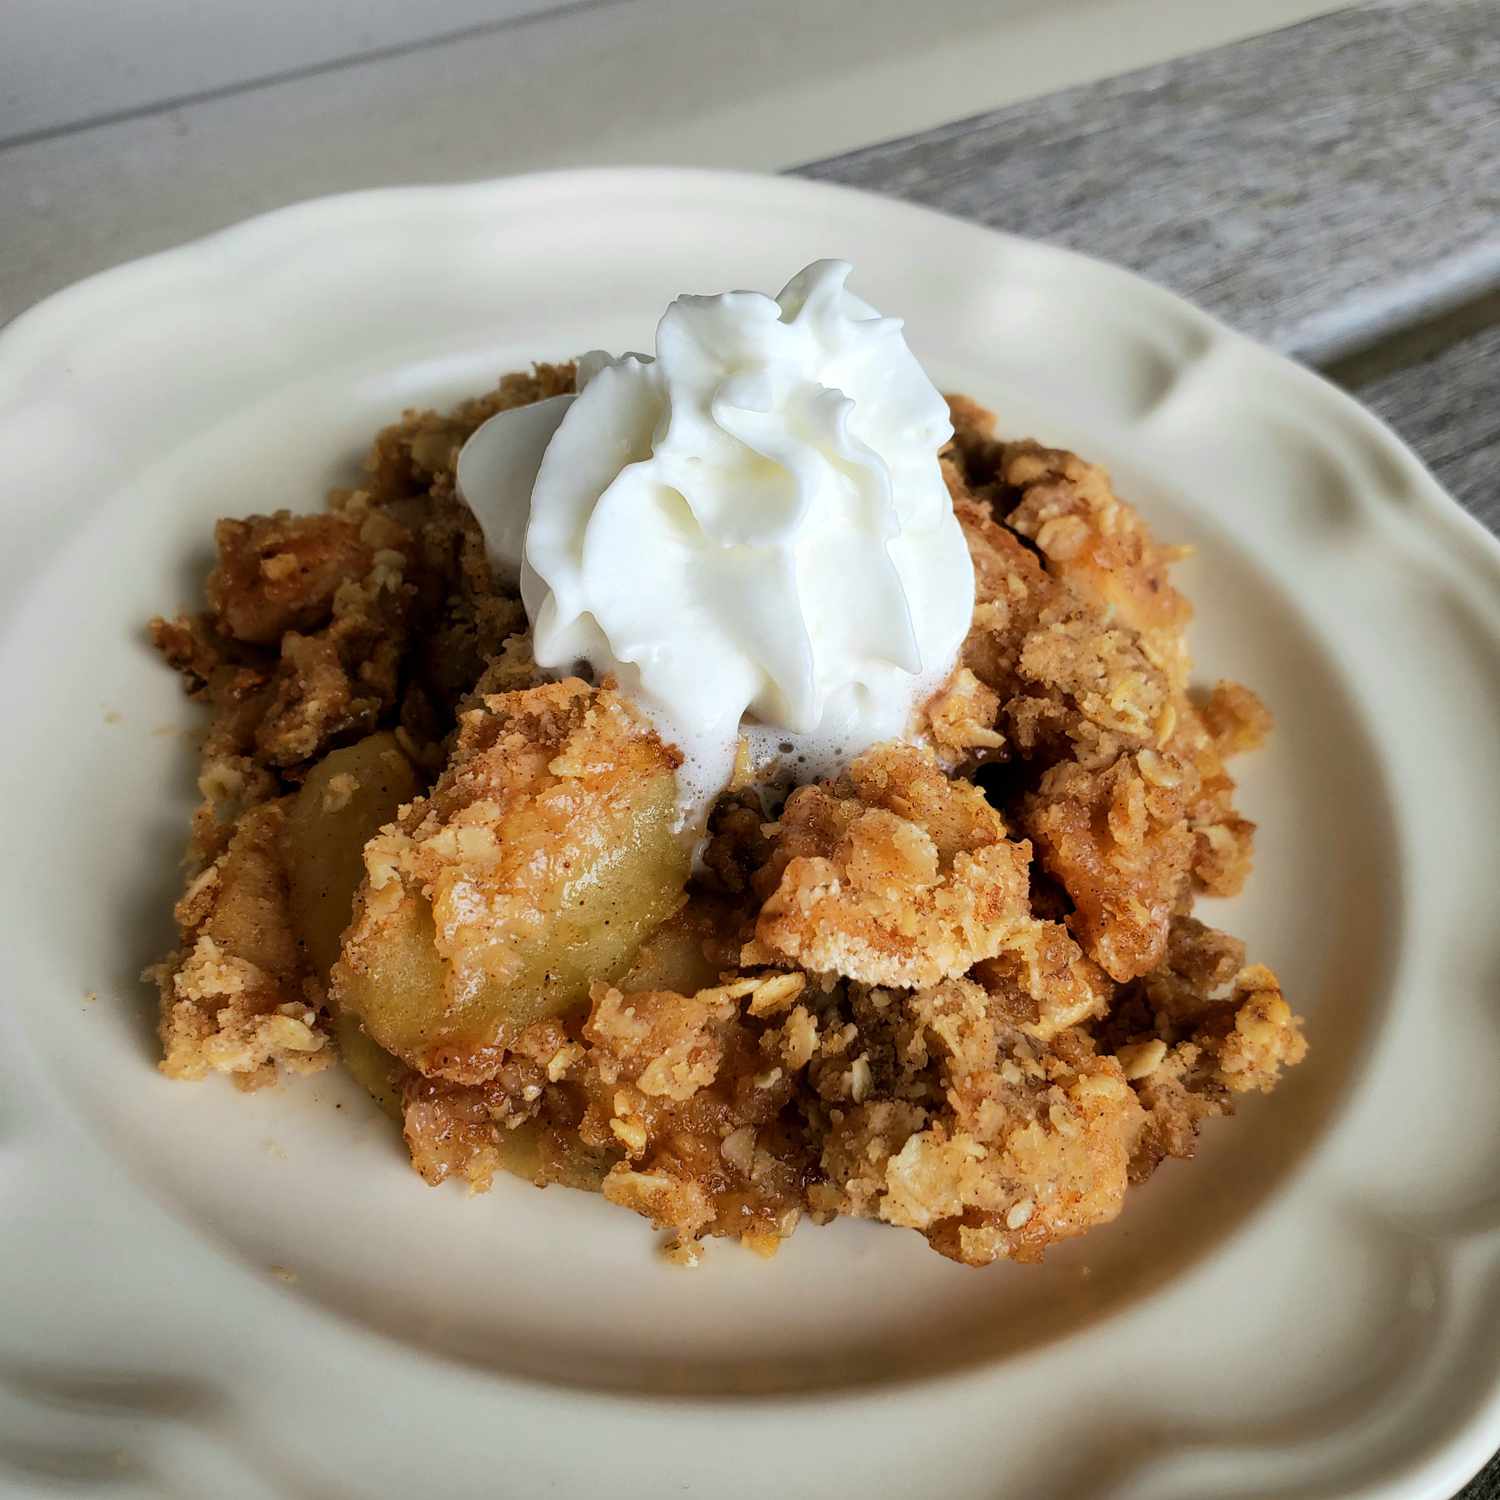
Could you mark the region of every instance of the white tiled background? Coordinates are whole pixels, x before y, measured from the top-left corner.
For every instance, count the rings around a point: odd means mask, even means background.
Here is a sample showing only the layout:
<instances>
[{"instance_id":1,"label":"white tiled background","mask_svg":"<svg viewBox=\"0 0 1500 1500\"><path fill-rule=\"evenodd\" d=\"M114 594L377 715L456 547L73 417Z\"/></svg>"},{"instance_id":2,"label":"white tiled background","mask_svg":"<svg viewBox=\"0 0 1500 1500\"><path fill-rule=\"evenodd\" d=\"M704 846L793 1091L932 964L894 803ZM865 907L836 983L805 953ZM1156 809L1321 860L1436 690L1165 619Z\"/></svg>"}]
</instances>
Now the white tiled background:
<instances>
[{"instance_id":1,"label":"white tiled background","mask_svg":"<svg viewBox=\"0 0 1500 1500\"><path fill-rule=\"evenodd\" d=\"M565 164L644 161L773 169L796 164L1336 9L1330 0L723 0L210 0L0 0L0 320L80 276L303 197L392 183L462 179Z\"/></svg>"}]
</instances>

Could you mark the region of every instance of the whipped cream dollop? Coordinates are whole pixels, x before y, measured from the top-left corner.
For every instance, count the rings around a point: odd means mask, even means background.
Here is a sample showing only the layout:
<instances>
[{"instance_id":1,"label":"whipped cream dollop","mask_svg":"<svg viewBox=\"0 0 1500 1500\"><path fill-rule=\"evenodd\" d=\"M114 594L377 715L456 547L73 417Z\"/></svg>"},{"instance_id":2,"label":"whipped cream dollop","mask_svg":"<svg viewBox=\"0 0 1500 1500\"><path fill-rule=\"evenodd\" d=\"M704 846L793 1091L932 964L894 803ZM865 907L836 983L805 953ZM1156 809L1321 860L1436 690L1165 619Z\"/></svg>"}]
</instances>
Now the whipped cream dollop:
<instances>
[{"instance_id":1,"label":"whipped cream dollop","mask_svg":"<svg viewBox=\"0 0 1500 1500\"><path fill-rule=\"evenodd\" d=\"M498 414L476 432L460 455L458 479L497 567L519 577L539 667L567 673L586 661L597 675L613 674L683 754L684 817L700 813L730 778L742 736L750 741L753 759L797 759L797 775L825 775L877 741L910 734L914 711L949 674L972 617L974 585L971 561L936 458L952 431L946 404L904 342L901 320L881 316L847 289L848 263L820 260L799 273L775 299L754 291L678 298L656 329L656 356L587 354L579 362L579 393Z\"/></svg>"}]
</instances>

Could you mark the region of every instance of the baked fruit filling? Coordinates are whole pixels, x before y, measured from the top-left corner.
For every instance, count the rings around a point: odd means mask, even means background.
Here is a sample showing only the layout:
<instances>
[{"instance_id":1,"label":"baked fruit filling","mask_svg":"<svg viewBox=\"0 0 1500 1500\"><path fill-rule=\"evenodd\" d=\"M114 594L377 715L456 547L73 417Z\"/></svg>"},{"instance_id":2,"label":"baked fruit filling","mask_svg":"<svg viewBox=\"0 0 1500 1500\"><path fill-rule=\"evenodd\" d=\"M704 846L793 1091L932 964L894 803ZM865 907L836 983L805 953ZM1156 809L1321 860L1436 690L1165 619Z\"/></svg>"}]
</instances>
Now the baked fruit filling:
<instances>
[{"instance_id":1,"label":"baked fruit filling","mask_svg":"<svg viewBox=\"0 0 1500 1500\"><path fill-rule=\"evenodd\" d=\"M954 435L938 457L976 576L972 623L953 673L926 702L914 733L879 743L824 779L736 770L695 845L678 827L680 752L618 682L538 671L520 592L497 573L454 477L459 447L491 415L573 391L574 367L541 365L445 415L413 413L375 438L363 489L332 494L325 511L220 521L204 612L151 622L155 643L208 714L177 949L150 972L161 992L162 1070L175 1079L226 1073L244 1090L342 1063L398 1123L420 1176L486 1190L499 1172L598 1192L665 1231L669 1256L691 1264L712 1235L770 1254L803 1218L862 1217L917 1231L941 1254L971 1265L1039 1259L1048 1245L1115 1218L1132 1186L1170 1157L1191 1157L1202 1121L1232 1112L1237 1094L1268 1090L1307 1049L1275 974L1192 914L1196 894L1233 895L1250 872L1254 826L1237 812L1227 761L1263 742L1271 715L1247 687L1190 687L1186 603L1169 578L1179 550L1159 543L1101 470L1071 454L997 436L991 415L964 397L949 398Z\"/></svg>"}]
</instances>

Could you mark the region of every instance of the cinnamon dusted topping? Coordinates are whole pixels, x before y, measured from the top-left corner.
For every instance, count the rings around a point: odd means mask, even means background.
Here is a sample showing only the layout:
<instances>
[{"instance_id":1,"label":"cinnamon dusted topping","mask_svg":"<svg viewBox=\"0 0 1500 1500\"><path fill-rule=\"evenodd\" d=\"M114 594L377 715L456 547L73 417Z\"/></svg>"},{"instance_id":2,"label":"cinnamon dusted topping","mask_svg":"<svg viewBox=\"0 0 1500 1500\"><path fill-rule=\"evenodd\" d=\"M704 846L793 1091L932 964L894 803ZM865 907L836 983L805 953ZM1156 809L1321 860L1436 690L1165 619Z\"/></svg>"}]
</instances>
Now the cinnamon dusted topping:
<instances>
[{"instance_id":1,"label":"cinnamon dusted topping","mask_svg":"<svg viewBox=\"0 0 1500 1500\"><path fill-rule=\"evenodd\" d=\"M594 1190L660 1228L669 1260L696 1266L709 1236L770 1256L801 1220L851 1215L910 1230L959 1262L1025 1261L1118 1215L1128 1189L1169 1157L1190 1157L1204 1121L1231 1113L1236 1095L1270 1090L1307 1049L1276 975L1190 913L1197 892L1234 893L1250 870L1254 827L1237 809L1226 761L1263 743L1271 716L1255 694L1233 682L1189 694L1188 607L1168 577L1173 558L1100 470L1065 452L997 438L990 413L958 396L941 467L975 566L976 608L959 665L913 726L922 743L877 745L835 779L775 791L742 756L690 879L684 851L661 835L675 760L612 683L540 682L519 600L493 579L476 524L454 494L453 455L490 413L572 389L573 368L543 366L448 414L416 413L378 435L364 489L336 494L326 514L222 521L206 612L152 623L153 640L210 712L175 953L157 967L165 1072L184 1079L223 1071L247 1089L344 1059L395 1117L421 1177L486 1191L500 1173ZM351 893L311 944L299 893L340 872ZM374 731L402 771L381 803L389 761L325 762ZM340 859L296 882L293 865L326 844ZM325 842L292 837L291 824L315 816ZM339 951L329 980L308 954Z\"/></svg>"},{"instance_id":2,"label":"cinnamon dusted topping","mask_svg":"<svg viewBox=\"0 0 1500 1500\"><path fill-rule=\"evenodd\" d=\"M286 810L280 801L252 808L240 816L222 854L192 879L176 908L181 948L147 972L159 987L163 1071L171 1077L196 1079L211 1071L228 1072L241 1089L254 1089L275 1081L279 1067L298 1074L328 1067L334 1056L321 1014L306 1002L307 967L290 920L288 883L279 843Z\"/></svg>"},{"instance_id":3,"label":"cinnamon dusted topping","mask_svg":"<svg viewBox=\"0 0 1500 1500\"><path fill-rule=\"evenodd\" d=\"M1125 981L1153 968L1165 948L1168 922L1186 886L1193 849L1182 784L1164 784L1155 764L1127 753L1099 771L1065 761L1045 771L1036 791L1026 797L1023 822L1047 871L1064 886L1076 906L1069 923L1091 957L1115 980Z\"/></svg>"},{"instance_id":4,"label":"cinnamon dusted topping","mask_svg":"<svg viewBox=\"0 0 1500 1500\"><path fill-rule=\"evenodd\" d=\"M942 690L924 707L931 739L943 769L951 771L974 766L993 757L1005 747L1005 737L996 726L999 709L999 695L983 684L968 667L959 666Z\"/></svg>"},{"instance_id":5,"label":"cinnamon dusted topping","mask_svg":"<svg viewBox=\"0 0 1500 1500\"><path fill-rule=\"evenodd\" d=\"M837 783L800 788L789 798L769 860L756 879L765 896L746 961L791 960L814 972L830 972L871 983L920 985L963 974L978 960L992 956L1029 915L1026 893L1029 846L1007 839L1003 821L973 784L947 778L930 755L910 747L891 745L862 755Z\"/></svg>"}]
</instances>

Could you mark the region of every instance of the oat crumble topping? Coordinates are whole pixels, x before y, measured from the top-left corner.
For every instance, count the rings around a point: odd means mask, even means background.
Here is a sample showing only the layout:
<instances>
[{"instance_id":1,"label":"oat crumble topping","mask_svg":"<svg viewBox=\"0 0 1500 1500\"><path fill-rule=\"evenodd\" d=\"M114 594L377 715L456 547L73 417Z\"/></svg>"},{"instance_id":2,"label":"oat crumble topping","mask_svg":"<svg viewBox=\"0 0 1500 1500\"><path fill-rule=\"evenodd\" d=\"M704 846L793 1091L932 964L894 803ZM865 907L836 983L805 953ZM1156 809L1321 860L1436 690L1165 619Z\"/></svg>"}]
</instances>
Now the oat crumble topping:
<instances>
[{"instance_id":1,"label":"oat crumble topping","mask_svg":"<svg viewBox=\"0 0 1500 1500\"><path fill-rule=\"evenodd\" d=\"M1276 975L1191 914L1196 893L1234 894L1249 874L1255 827L1236 811L1226 760L1264 743L1272 717L1248 687L1191 688L1187 604L1169 578L1180 549L1161 544L1100 469L1069 453L997 437L993 416L963 396L949 398L956 433L940 460L976 569L976 609L959 668L926 707L921 742L877 745L832 781L799 786L772 805L745 757L715 808L696 874L669 828L676 755L610 682L544 681L534 667L520 599L492 575L478 526L454 492L457 448L492 413L573 389L572 365L540 365L447 414L411 413L376 437L361 489L334 493L326 510L221 520L203 612L151 621L152 639L208 714L175 951L156 966L164 1072L186 1080L222 1072L247 1090L343 1061L398 1123L418 1174L484 1191L499 1172L596 1191L663 1230L669 1259L695 1266L712 1235L770 1256L803 1218L858 1217L919 1232L938 1253L971 1265L1040 1259L1048 1245L1114 1219L1132 1186L1170 1157L1191 1157L1203 1121L1232 1113L1235 1095L1270 1090L1307 1047Z\"/></svg>"}]
</instances>

